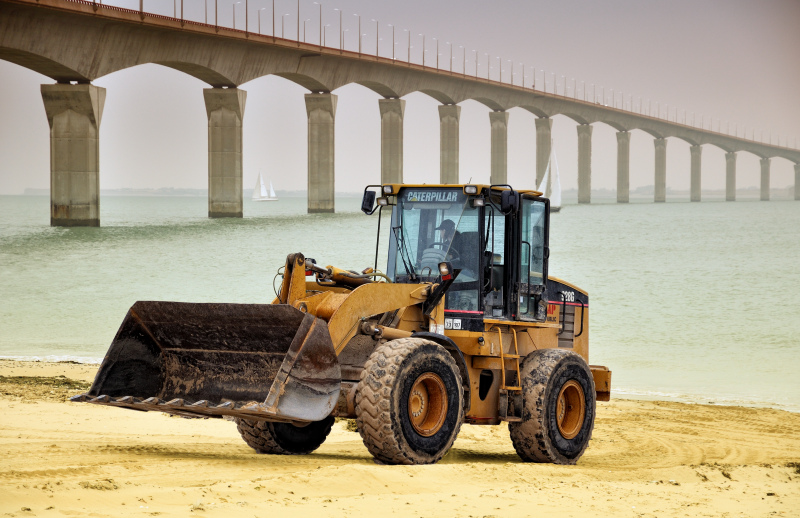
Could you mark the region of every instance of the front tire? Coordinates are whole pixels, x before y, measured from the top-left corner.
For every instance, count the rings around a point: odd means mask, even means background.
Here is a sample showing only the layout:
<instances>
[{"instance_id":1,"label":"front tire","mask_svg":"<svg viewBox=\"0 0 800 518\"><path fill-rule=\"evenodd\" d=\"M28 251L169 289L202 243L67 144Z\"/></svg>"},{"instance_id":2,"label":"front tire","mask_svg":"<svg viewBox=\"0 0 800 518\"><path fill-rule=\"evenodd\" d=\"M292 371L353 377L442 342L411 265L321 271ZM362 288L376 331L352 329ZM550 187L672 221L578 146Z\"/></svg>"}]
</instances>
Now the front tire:
<instances>
[{"instance_id":1,"label":"front tire","mask_svg":"<svg viewBox=\"0 0 800 518\"><path fill-rule=\"evenodd\" d=\"M265 454L281 454L285 455L298 454L308 454L320 447L329 434L335 419L331 415L321 421L313 422L301 427L288 423L251 420L236 418L237 428L245 442L258 453Z\"/></svg>"},{"instance_id":2,"label":"front tire","mask_svg":"<svg viewBox=\"0 0 800 518\"><path fill-rule=\"evenodd\" d=\"M387 464L433 464L445 455L455 441L463 421L463 393L461 376L453 358L443 347L431 341L418 338L404 338L380 344L367 360L356 393L356 406L357 426L366 447L375 458Z\"/></svg>"},{"instance_id":3,"label":"front tire","mask_svg":"<svg viewBox=\"0 0 800 518\"><path fill-rule=\"evenodd\" d=\"M595 387L591 371L583 358L573 352L556 349L545 349L532 352L524 360L521 369L523 396L523 422L509 424L511 439L517 453L525 462L543 462L561 464L575 464L587 448L593 429L596 407Z\"/></svg>"}]
</instances>

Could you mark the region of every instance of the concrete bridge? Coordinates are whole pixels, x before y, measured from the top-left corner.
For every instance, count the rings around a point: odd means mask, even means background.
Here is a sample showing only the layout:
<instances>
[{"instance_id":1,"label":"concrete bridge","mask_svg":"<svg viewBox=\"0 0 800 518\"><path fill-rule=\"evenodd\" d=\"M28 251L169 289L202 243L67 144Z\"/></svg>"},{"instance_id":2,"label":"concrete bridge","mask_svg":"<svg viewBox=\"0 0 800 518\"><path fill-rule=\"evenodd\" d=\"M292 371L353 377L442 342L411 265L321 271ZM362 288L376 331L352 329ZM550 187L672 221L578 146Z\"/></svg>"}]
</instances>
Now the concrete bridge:
<instances>
[{"instance_id":1,"label":"concrete bridge","mask_svg":"<svg viewBox=\"0 0 800 518\"><path fill-rule=\"evenodd\" d=\"M106 90L91 84L93 80L136 65L154 63L180 70L209 84L203 93L208 117L209 217L242 217L242 125L247 92L237 87L251 80L270 74L286 78L310 90L305 96L308 121L308 212L334 212L334 131L337 97L332 91L351 83L361 84L382 96L378 104L381 120L381 182L403 182L403 120L406 94L421 91L440 102L440 183L458 183L460 102L471 99L488 106L491 129L491 183L506 183L508 109L518 106L536 115L536 182L542 179L550 153L552 117L561 113L578 123L578 202L590 204L592 125L602 121L618 131L617 202L629 201L630 131L637 129L652 135L655 147L655 202L666 201L666 140L674 136L691 144L691 201L700 201L703 145L714 145L726 152L726 199L735 200L737 152L749 152L761 158L761 200L769 200L771 158L783 158L795 163L795 200L800 200L800 150L774 145L605 105L595 99L581 99L437 68L229 28L102 5L87 0L0 0L0 58L31 69L57 81L40 87L51 132L51 226L99 226L99 132Z\"/></svg>"}]
</instances>

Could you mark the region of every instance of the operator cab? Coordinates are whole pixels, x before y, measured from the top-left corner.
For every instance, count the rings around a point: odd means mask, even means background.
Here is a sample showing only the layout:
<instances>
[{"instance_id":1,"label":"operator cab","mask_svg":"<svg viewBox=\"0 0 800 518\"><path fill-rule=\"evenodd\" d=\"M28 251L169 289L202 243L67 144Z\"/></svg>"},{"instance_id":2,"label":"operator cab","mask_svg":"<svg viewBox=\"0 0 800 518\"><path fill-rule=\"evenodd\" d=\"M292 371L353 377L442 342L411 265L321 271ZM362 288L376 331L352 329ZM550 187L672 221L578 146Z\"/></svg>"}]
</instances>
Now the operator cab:
<instances>
[{"instance_id":1,"label":"operator cab","mask_svg":"<svg viewBox=\"0 0 800 518\"><path fill-rule=\"evenodd\" d=\"M549 201L534 191L515 191L508 186L467 185L463 186L441 185L383 185L379 205L393 205L391 223L387 275L395 283L441 282L438 265L449 261L457 275L445 296L446 321L463 330L483 331L484 319L545 322L548 298L546 292L549 218Z\"/></svg>"}]
</instances>

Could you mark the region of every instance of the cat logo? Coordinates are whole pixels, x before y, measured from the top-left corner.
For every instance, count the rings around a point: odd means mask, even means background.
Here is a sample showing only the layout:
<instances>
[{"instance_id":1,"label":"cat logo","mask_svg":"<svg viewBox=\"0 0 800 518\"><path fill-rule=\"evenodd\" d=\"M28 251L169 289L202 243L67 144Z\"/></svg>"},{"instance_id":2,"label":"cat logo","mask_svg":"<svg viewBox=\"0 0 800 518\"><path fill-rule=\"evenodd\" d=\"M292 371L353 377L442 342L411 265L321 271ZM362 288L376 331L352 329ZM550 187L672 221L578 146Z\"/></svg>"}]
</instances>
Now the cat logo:
<instances>
[{"instance_id":1,"label":"cat logo","mask_svg":"<svg viewBox=\"0 0 800 518\"><path fill-rule=\"evenodd\" d=\"M411 202L454 202L458 201L458 192L454 191L407 191L406 201Z\"/></svg>"}]
</instances>

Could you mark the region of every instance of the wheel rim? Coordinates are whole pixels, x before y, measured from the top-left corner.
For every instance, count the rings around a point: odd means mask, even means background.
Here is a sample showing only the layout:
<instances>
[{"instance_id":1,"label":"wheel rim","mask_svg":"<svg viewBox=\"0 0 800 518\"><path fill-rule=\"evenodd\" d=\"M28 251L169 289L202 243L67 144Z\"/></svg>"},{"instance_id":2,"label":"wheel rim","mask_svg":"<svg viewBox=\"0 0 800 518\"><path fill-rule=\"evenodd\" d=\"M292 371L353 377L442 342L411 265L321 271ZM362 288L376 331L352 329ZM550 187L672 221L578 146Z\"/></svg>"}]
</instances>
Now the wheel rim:
<instances>
[{"instance_id":1,"label":"wheel rim","mask_svg":"<svg viewBox=\"0 0 800 518\"><path fill-rule=\"evenodd\" d=\"M432 373L424 373L415 381L409 394L408 405L408 415L414 430L422 436L429 437L437 433L441 428L444 422L448 407L446 391L444 383L439 375Z\"/></svg>"},{"instance_id":2,"label":"wheel rim","mask_svg":"<svg viewBox=\"0 0 800 518\"><path fill-rule=\"evenodd\" d=\"M578 435L582 427L585 415L585 397L584 392L580 384L574 380L569 380L560 390L557 402L557 425L560 433L566 439L571 439Z\"/></svg>"}]
</instances>

